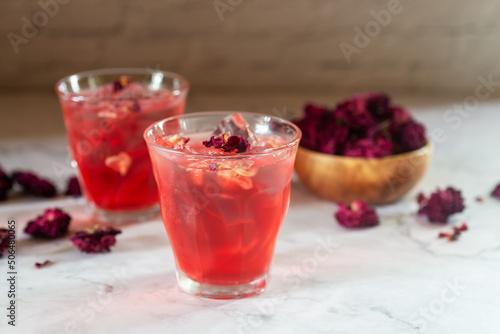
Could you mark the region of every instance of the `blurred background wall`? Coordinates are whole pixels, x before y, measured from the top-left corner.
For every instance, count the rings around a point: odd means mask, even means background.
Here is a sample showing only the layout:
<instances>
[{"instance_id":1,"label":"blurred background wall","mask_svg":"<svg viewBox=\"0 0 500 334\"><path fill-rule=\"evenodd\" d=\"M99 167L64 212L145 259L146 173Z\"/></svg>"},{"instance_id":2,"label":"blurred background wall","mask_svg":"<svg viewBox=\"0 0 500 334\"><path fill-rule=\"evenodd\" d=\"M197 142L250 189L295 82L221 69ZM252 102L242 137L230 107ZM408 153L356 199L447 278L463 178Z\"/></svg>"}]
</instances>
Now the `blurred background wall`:
<instances>
[{"instance_id":1,"label":"blurred background wall","mask_svg":"<svg viewBox=\"0 0 500 334\"><path fill-rule=\"evenodd\" d=\"M179 72L189 79L194 90L229 92L234 91L293 91L312 92L382 90L392 93L469 94L476 88L478 76L497 75L500 56L500 1L434 0L208 0L0 0L0 33L3 37L0 46L0 89L5 92L13 90L52 90L57 79L74 72L105 67L137 66Z\"/></svg>"}]
</instances>

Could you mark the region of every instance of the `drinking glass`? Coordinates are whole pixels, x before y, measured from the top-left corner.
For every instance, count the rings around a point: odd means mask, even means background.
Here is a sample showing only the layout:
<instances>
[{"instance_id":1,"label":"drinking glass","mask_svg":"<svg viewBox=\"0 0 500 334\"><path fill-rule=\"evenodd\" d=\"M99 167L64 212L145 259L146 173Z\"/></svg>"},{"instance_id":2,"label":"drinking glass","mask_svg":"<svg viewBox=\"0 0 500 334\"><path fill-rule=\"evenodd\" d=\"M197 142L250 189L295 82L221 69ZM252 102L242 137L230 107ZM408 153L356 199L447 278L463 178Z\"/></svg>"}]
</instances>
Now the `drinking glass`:
<instances>
[{"instance_id":1,"label":"drinking glass","mask_svg":"<svg viewBox=\"0 0 500 334\"><path fill-rule=\"evenodd\" d=\"M179 286L184 291L199 296L221 299L240 298L262 292L265 286L278 232L288 209L290 193L290 185L296 152L301 135L300 131L294 124L276 117L250 113L240 113L246 120L260 141L272 141L273 147L244 153L211 154L165 147L157 143L159 137L168 138L189 137L188 145L194 147L209 139L214 129L223 118L233 113L227 112L202 112L172 117L154 124L147 129L144 135L151 157L155 178L159 188L161 214L172 248L176 262L176 273Z\"/></svg>"},{"instance_id":2,"label":"drinking glass","mask_svg":"<svg viewBox=\"0 0 500 334\"><path fill-rule=\"evenodd\" d=\"M158 213L158 196L146 143L143 138L143 133L147 126L158 120L183 113L189 85L186 79L175 73L136 68L106 69L78 73L61 79L55 86L62 107L71 157L85 197L93 215L98 220L108 222L123 222L144 220Z\"/></svg>"}]
</instances>

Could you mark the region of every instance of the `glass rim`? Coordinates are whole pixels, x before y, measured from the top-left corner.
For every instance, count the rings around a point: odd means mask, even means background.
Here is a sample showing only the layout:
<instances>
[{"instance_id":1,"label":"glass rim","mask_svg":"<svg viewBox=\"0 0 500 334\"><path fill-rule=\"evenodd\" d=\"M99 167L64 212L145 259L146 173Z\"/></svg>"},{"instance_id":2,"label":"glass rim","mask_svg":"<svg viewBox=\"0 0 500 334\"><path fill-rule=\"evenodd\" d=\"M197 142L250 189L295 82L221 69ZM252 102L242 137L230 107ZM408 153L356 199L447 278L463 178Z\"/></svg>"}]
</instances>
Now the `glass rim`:
<instances>
[{"instance_id":1,"label":"glass rim","mask_svg":"<svg viewBox=\"0 0 500 334\"><path fill-rule=\"evenodd\" d=\"M70 93L61 91L60 88L61 84L65 82L70 82L70 78L74 77L81 78L89 77L92 75L125 75L129 74L133 75L135 74L139 75L143 74L146 75L150 75L156 73L161 73L168 77L178 79L181 83L181 87L171 91L179 91L181 96L182 92L183 93L188 91L190 87L188 80L183 76L178 73L160 70L149 70L145 68L135 67L125 67L121 68L106 68L84 71L71 74L64 77L58 80L55 85L55 89L56 93L62 96L77 95L82 95L77 93Z\"/></svg>"},{"instance_id":2,"label":"glass rim","mask_svg":"<svg viewBox=\"0 0 500 334\"><path fill-rule=\"evenodd\" d=\"M279 117L260 113L236 111L202 111L174 116L155 122L146 128L143 135L145 141L150 145L163 151L186 156L190 156L199 158L218 159L236 159L245 158L253 156L259 156L271 154L288 149L298 144L302 136L302 132L294 123ZM269 117L282 122L291 127L296 132L293 138L282 145L257 152L231 153L226 153L217 155L206 153L178 150L160 145L150 139L149 134L155 126L178 119L187 118L192 118L207 115L222 115L226 116L235 113L245 116L246 115L264 117Z\"/></svg>"}]
</instances>

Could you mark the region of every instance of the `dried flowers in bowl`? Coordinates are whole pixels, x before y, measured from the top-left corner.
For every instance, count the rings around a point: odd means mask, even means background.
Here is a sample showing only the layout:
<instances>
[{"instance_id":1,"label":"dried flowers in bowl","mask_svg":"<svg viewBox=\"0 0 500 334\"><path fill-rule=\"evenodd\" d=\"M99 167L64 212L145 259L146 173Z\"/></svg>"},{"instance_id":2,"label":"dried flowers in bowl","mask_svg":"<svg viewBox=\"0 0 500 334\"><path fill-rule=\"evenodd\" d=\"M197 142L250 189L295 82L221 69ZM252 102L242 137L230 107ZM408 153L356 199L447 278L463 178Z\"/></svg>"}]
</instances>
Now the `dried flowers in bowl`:
<instances>
[{"instance_id":1,"label":"dried flowers in bowl","mask_svg":"<svg viewBox=\"0 0 500 334\"><path fill-rule=\"evenodd\" d=\"M305 107L305 117L295 122L303 132L295 165L298 176L309 189L320 197L338 202L349 203L355 200L362 200L369 204L386 204L396 201L417 184L427 169L432 152L431 146L426 137L425 127L413 119L408 111L403 108L391 104L389 97L383 94L356 95L331 109L320 107L310 104Z\"/></svg>"}]
</instances>

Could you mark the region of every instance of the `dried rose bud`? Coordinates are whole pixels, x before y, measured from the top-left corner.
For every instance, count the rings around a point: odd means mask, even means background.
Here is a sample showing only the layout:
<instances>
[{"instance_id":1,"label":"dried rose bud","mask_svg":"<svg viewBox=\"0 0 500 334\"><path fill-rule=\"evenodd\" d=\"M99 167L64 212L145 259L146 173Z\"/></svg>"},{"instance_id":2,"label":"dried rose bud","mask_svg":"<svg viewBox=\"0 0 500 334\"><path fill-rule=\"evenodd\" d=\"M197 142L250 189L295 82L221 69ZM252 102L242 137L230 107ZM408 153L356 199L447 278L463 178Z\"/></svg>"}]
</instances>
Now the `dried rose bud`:
<instances>
[{"instance_id":1,"label":"dried rose bud","mask_svg":"<svg viewBox=\"0 0 500 334\"><path fill-rule=\"evenodd\" d=\"M88 231L80 231L76 232L74 236L70 238L73 243L80 251L88 253L106 252L110 252L110 247L116 243L116 235L121 233L121 231L117 229L110 227L105 227L95 226L94 228Z\"/></svg>"},{"instance_id":2,"label":"dried rose bud","mask_svg":"<svg viewBox=\"0 0 500 334\"><path fill-rule=\"evenodd\" d=\"M446 190L441 190L438 188L436 192L432 193L430 197L426 197L422 194L419 194L417 201L419 205L419 214L427 216L430 222L435 223L446 223L450 215L463 211L465 209L464 202L461 192L449 186Z\"/></svg>"},{"instance_id":3,"label":"dried rose bud","mask_svg":"<svg viewBox=\"0 0 500 334\"><path fill-rule=\"evenodd\" d=\"M12 178L15 182L19 184L25 193L38 197L52 197L56 195L56 189L54 185L50 182L37 176L36 174L29 172L19 171L13 172Z\"/></svg>"},{"instance_id":4,"label":"dried rose bud","mask_svg":"<svg viewBox=\"0 0 500 334\"><path fill-rule=\"evenodd\" d=\"M404 124L401 128L400 137L399 135L400 144L402 152L407 152L411 151L416 150L426 145L427 141L425 131L425 127L421 124L411 120Z\"/></svg>"},{"instance_id":5,"label":"dried rose bud","mask_svg":"<svg viewBox=\"0 0 500 334\"><path fill-rule=\"evenodd\" d=\"M53 264L53 262L49 260L47 260L41 263L35 263L35 268L38 269L42 268L46 266L48 266L52 264Z\"/></svg>"},{"instance_id":6,"label":"dried rose bud","mask_svg":"<svg viewBox=\"0 0 500 334\"><path fill-rule=\"evenodd\" d=\"M24 232L33 236L34 237L52 239L59 238L67 234L69 225L72 218L66 213L60 209L55 208L45 210L44 214L37 217L33 220L28 222L27 226L25 227Z\"/></svg>"},{"instance_id":7,"label":"dried rose bud","mask_svg":"<svg viewBox=\"0 0 500 334\"><path fill-rule=\"evenodd\" d=\"M0 201L3 201L7 199L7 196L8 192L12 187L12 181L11 179L4 170L0 167Z\"/></svg>"},{"instance_id":8,"label":"dried rose bud","mask_svg":"<svg viewBox=\"0 0 500 334\"><path fill-rule=\"evenodd\" d=\"M228 136L227 133L223 133L215 137L216 136L212 136L209 141L204 141L203 144L206 148L212 147L216 148L228 153L242 153L246 152L250 149L250 145L248 141L242 137L234 136Z\"/></svg>"},{"instance_id":9,"label":"dried rose bud","mask_svg":"<svg viewBox=\"0 0 500 334\"><path fill-rule=\"evenodd\" d=\"M361 201L354 201L349 205L347 206L341 203L339 205L338 210L335 214L335 218L336 218L339 224L347 228L365 227L374 226L379 224L379 219L375 211L375 210L369 208L365 202Z\"/></svg>"},{"instance_id":10,"label":"dried rose bud","mask_svg":"<svg viewBox=\"0 0 500 334\"><path fill-rule=\"evenodd\" d=\"M77 197L81 196L82 194L79 182L77 178L78 177L70 177L72 178L68 179L66 192L64 193L67 195Z\"/></svg>"},{"instance_id":11,"label":"dried rose bud","mask_svg":"<svg viewBox=\"0 0 500 334\"><path fill-rule=\"evenodd\" d=\"M369 93L366 98L366 107L372 115L374 117L379 120L383 120L387 119L390 115L388 115L387 111L389 107L390 103L390 98L386 94L382 93Z\"/></svg>"},{"instance_id":12,"label":"dried rose bud","mask_svg":"<svg viewBox=\"0 0 500 334\"><path fill-rule=\"evenodd\" d=\"M3 251L7 249L9 245L9 237L8 239L9 234L9 230L4 228L0 228L0 258L2 255Z\"/></svg>"},{"instance_id":13,"label":"dried rose bud","mask_svg":"<svg viewBox=\"0 0 500 334\"><path fill-rule=\"evenodd\" d=\"M492 192L491 195L492 196L498 198L500 198L500 183L499 183Z\"/></svg>"}]
</instances>

